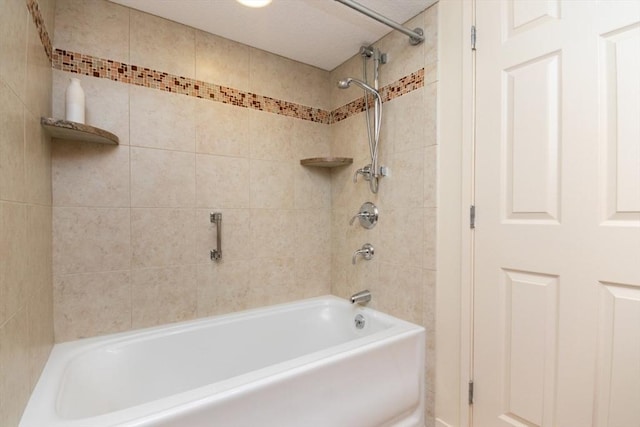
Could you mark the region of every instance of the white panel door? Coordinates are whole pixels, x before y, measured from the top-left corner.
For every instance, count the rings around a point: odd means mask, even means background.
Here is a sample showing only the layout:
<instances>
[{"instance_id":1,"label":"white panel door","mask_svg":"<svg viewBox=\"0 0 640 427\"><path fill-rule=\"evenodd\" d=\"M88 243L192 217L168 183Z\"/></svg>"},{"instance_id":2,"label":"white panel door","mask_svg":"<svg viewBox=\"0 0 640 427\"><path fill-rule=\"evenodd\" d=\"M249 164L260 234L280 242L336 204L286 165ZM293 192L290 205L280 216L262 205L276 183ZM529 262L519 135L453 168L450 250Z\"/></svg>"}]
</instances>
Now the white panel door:
<instances>
[{"instance_id":1,"label":"white panel door","mask_svg":"<svg viewBox=\"0 0 640 427\"><path fill-rule=\"evenodd\" d=\"M474 346L473 371L475 394L472 415L474 427L532 426L583 427L640 427L640 1L614 0L477 0L475 204L477 208L474 254Z\"/></svg>"}]
</instances>

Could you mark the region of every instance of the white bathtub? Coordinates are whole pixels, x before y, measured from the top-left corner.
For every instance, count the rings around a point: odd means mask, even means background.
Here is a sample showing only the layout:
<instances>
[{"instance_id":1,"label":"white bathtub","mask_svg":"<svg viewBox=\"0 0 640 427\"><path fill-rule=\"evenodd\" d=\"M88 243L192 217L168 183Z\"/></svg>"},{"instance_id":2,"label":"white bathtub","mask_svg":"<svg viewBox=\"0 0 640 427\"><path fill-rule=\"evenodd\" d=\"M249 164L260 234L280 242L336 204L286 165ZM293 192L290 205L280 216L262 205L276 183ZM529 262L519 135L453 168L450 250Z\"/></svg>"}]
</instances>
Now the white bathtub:
<instances>
[{"instance_id":1,"label":"white bathtub","mask_svg":"<svg viewBox=\"0 0 640 427\"><path fill-rule=\"evenodd\" d=\"M367 308L352 305L339 298L327 296L227 315L55 345L21 421L20 427L171 427L314 427L424 426L424 328ZM364 329L356 329L354 319L357 314L365 317Z\"/></svg>"}]
</instances>

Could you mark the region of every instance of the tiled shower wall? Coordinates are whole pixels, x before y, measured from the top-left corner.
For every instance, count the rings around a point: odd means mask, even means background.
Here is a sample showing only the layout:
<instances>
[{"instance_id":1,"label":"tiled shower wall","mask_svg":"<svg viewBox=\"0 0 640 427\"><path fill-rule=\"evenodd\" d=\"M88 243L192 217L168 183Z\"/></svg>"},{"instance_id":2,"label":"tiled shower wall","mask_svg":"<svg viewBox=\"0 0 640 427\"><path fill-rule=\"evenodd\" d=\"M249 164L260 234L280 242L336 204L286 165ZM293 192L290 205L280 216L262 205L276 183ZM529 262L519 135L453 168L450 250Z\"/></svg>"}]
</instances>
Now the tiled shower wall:
<instances>
[{"instance_id":1,"label":"tiled shower wall","mask_svg":"<svg viewBox=\"0 0 640 427\"><path fill-rule=\"evenodd\" d=\"M381 67L381 86L410 80L418 82L407 91L391 92L384 105L380 160L391 169L391 176L382 178L379 195L371 194L365 182L352 183L353 172L369 162L364 115L344 106L362 96L360 89L338 90L334 82L346 76L362 77L361 58L357 55L330 73L133 10L104 1L58 0L54 46L67 52L54 73L53 116L64 116L63 95L69 76L64 60L94 67L102 77L101 66L114 69L111 78L80 76L87 95L87 122L117 133L122 145L115 147L56 140L53 150L55 337L59 341L204 316L328 293L344 296L368 287L373 293L372 306L427 327L427 426L433 425L436 188L437 4L405 25L426 28L426 43L411 47L406 36L393 31L375 45L388 54L389 62ZM136 85L129 72L144 68L173 90L170 75L181 76L179 90L189 92L203 82L223 86L223 103ZM249 93L318 110L318 122L289 116L289 111L262 111L238 94ZM364 201L373 201L380 209L380 222L372 231L347 224ZM301 167L298 159L328 155L354 157L353 166L330 170ZM215 235L207 215L212 211L222 211L224 261L215 264L208 259ZM375 259L351 265L351 254L368 241L376 247ZM124 72L114 63L130 64ZM321 119L333 110L333 121Z\"/></svg>"},{"instance_id":2,"label":"tiled shower wall","mask_svg":"<svg viewBox=\"0 0 640 427\"><path fill-rule=\"evenodd\" d=\"M298 159L329 154L328 125L96 77L80 76L86 94L87 122L111 131L121 138L119 147L56 140L53 149L53 204L55 332L57 341L115 332L330 293L330 171L301 167ZM54 48L168 73L326 110L329 106L328 83L329 73L150 15L104 1L90 0L57 0ZM64 117L64 91L70 78L79 75L54 69L53 116ZM208 258L215 241L215 232L208 215L214 211L223 213L223 261L216 263Z\"/></svg>"},{"instance_id":3,"label":"tiled shower wall","mask_svg":"<svg viewBox=\"0 0 640 427\"><path fill-rule=\"evenodd\" d=\"M332 294L345 297L363 289L371 290L373 297L370 306L424 326L427 331L426 371L427 397L427 427L434 424L435 335L436 219L436 185L437 145L436 120L437 82L437 16L437 3L404 25L409 28L425 28L426 42L417 46L410 46L407 37L398 32L392 32L374 45L388 55L388 63L380 66L380 85L384 86L402 77L424 69L424 86L388 102L384 103L380 142L380 164L390 167L391 176L381 178L379 192L375 194L371 193L367 183L360 177L356 185L351 182L356 169L370 163L364 113L354 115L333 125L331 131L331 155L353 157L355 162L350 167L335 170L332 175ZM351 227L348 222L358 211L361 204L367 201L373 202L379 209L379 221L375 228L367 230L359 226L357 220ZM341 65L331 73L331 80L336 81L346 76L362 77L362 60L359 55ZM357 89L341 90L334 86L332 90L332 108L337 108L363 92ZM365 243L371 243L375 249L375 256L370 262L359 257L355 266L351 264L351 254ZM373 76L369 63L368 76Z\"/></svg>"},{"instance_id":4,"label":"tiled shower wall","mask_svg":"<svg viewBox=\"0 0 640 427\"><path fill-rule=\"evenodd\" d=\"M53 342L53 314L51 267L51 141L42 131L39 118L50 114L51 84L51 66L28 6L34 10L48 28L53 28L54 1L2 0L0 4L0 327L0 425L4 427L16 427L29 396L46 361Z\"/></svg>"}]
</instances>

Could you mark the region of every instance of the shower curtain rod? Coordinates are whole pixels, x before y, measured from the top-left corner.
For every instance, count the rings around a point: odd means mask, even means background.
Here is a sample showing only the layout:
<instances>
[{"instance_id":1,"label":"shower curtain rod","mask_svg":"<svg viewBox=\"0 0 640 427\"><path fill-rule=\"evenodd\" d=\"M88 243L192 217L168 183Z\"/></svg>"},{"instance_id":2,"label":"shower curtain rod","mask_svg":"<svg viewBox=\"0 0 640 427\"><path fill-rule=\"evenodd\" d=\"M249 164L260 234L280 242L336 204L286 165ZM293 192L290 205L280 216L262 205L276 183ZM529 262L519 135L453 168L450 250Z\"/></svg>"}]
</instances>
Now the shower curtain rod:
<instances>
[{"instance_id":1,"label":"shower curtain rod","mask_svg":"<svg viewBox=\"0 0 640 427\"><path fill-rule=\"evenodd\" d=\"M352 0L335 0L365 15L401 32L410 37L410 44L415 45L422 43L425 39L423 30L420 28L416 28L413 30L408 29L396 22Z\"/></svg>"}]
</instances>

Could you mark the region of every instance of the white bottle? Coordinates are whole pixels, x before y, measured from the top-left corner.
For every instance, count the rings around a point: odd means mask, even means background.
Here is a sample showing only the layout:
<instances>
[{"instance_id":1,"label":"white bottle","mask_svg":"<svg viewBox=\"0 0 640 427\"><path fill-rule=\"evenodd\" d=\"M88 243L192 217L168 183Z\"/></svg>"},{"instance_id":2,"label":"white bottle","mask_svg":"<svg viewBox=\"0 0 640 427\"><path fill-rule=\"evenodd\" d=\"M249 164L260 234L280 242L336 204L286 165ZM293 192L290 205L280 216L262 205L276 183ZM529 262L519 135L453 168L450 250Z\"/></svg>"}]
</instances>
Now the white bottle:
<instances>
[{"instance_id":1,"label":"white bottle","mask_svg":"<svg viewBox=\"0 0 640 427\"><path fill-rule=\"evenodd\" d=\"M85 120L85 94L80 84L80 80L76 78L71 78L70 83L66 90L65 102L66 112L66 120L84 124Z\"/></svg>"}]
</instances>

